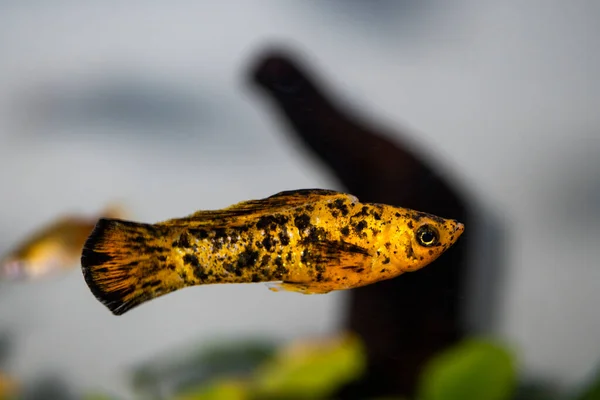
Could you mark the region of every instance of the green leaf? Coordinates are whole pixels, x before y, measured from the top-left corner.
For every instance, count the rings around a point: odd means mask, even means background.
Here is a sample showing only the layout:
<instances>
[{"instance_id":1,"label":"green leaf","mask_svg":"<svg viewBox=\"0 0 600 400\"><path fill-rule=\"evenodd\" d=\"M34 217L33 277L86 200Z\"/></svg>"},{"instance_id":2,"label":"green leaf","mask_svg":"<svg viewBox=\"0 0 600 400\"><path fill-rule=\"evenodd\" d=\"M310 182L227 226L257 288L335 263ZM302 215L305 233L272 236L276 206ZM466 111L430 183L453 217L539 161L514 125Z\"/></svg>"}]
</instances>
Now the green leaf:
<instances>
[{"instance_id":1,"label":"green leaf","mask_svg":"<svg viewBox=\"0 0 600 400\"><path fill-rule=\"evenodd\" d=\"M320 399L325 398L342 385L358 377L363 373L365 366L365 357L362 342L354 335L348 334L328 340L320 341L302 341L288 346L280 351L275 358L261 367L255 376L253 396L260 399Z\"/></svg>"},{"instance_id":2,"label":"green leaf","mask_svg":"<svg viewBox=\"0 0 600 400\"><path fill-rule=\"evenodd\" d=\"M173 400L217 400L221 399L236 400L246 400L250 398L247 390L246 385L243 381L234 379L221 379L223 380L218 380L209 385L198 388L193 390L189 390L182 394L177 395Z\"/></svg>"},{"instance_id":3,"label":"green leaf","mask_svg":"<svg viewBox=\"0 0 600 400\"><path fill-rule=\"evenodd\" d=\"M516 380L515 362L511 353L501 346L493 342L480 339L469 339L443 352L429 362L422 372L419 384L417 400L506 400L510 399L516 386Z\"/></svg>"}]
</instances>

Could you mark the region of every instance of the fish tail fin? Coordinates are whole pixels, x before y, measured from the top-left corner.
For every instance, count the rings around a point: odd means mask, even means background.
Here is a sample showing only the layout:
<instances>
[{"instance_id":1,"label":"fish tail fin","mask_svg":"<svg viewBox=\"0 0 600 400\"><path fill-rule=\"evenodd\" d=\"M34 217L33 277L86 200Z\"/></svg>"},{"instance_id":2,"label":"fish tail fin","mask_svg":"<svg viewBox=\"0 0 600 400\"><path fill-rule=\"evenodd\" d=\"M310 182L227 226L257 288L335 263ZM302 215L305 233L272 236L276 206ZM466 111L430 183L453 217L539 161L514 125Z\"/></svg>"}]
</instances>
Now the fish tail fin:
<instances>
[{"instance_id":1,"label":"fish tail fin","mask_svg":"<svg viewBox=\"0 0 600 400\"><path fill-rule=\"evenodd\" d=\"M165 237L169 237L168 228L147 224L107 218L100 218L84 245L81 258L82 271L86 282L93 295L115 315L121 315L139 305L155 298L184 287L184 283L174 264L168 262L170 252L164 244Z\"/></svg>"}]
</instances>

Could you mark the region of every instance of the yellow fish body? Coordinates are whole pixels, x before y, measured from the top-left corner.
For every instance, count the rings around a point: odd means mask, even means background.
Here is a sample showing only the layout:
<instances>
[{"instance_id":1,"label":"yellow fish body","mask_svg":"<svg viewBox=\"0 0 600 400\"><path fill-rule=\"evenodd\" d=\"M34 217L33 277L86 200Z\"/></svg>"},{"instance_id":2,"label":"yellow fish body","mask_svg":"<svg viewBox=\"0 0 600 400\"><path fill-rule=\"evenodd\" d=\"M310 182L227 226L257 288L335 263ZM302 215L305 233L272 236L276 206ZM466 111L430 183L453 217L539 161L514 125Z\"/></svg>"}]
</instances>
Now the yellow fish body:
<instances>
[{"instance_id":1,"label":"yellow fish body","mask_svg":"<svg viewBox=\"0 0 600 400\"><path fill-rule=\"evenodd\" d=\"M184 218L173 219L154 224L148 224L112 219L100 219L84 246L81 259L83 275L92 293L115 315L120 315L143 303L176 290L195 285L226 283L282 282L271 286L272 290L288 290L309 294L354 288L395 277L405 272L418 270L433 261L454 244L465 228L459 222L408 209L379 204L361 203L352 195L328 190L306 189L279 193L264 199L241 202L221 210L200 211Z\"/></svg>"},{"instance_id":2,"label":"yellow fish body","mask_svg":"<svg viewBox=\"0 0 600 400\"><path fill-rule=\"evenodd\" d=\"M20 281L37 279L48 276L60 271L70 269L77 266L84 243L87 238L92 231L98 218L72 215L59 217L53 222L35 232L3 257L0 263L0 280L7 281ZM120 217L124 215L121 208L115 205L107 208L101 215L108 217Z\"/></svg>"},{"instance_id":3,"label":"yellow fish body","mask_svg":"<svg viewBox=\"0 0 600 400\"><path fill-rule=\"evenodd\" d=\"M8 375L1 371L0 372L0 399L13 399L18 398L17 396L20 392L22 388L20 382L14 378Z\"/></svg>"}]
</instances>

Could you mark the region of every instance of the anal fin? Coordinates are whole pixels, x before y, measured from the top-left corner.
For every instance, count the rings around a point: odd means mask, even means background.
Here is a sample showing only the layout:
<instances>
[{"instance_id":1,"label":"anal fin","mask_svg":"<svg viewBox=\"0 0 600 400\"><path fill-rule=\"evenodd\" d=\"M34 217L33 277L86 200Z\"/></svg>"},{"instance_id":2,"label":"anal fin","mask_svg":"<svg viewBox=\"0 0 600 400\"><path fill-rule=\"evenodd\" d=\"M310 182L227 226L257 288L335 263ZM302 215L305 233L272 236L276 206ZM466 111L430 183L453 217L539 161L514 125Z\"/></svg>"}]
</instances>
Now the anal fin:
<instances>
[{"instance_id":1,"label":"anal fin","mask_svg":"<svg viewBox=\"0 0 600 400\"><path fill-rule=\"evenodd\" d=\"M312 285L308 283L284 282L270 282L266 284L269 289L274 292L278 292L285 291L295 292L307 295L312 294L325 294L330 292L331 290L320 288L316 285Z\"/></svg>"}]
</instances>

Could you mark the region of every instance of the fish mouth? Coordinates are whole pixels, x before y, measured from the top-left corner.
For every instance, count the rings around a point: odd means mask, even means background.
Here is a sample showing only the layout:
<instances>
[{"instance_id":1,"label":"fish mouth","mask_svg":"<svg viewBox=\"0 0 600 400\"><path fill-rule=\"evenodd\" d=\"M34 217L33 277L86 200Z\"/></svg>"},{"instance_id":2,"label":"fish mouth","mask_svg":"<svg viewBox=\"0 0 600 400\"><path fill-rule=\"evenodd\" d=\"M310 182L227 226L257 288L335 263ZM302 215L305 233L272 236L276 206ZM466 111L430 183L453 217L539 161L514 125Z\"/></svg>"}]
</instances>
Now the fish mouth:
<instances>
[{"instance_id":1,"label":"fish mouth","mask_svg":"<svg viewBox=\"0 0 600 400\"><path fill-rule=\"evenodd\" d=\"M454 225L454 229L453 233L458 236L462 235L462 232L463 234L465 228L463 223L456 221Z\"/></svg>"}]
</instances>

